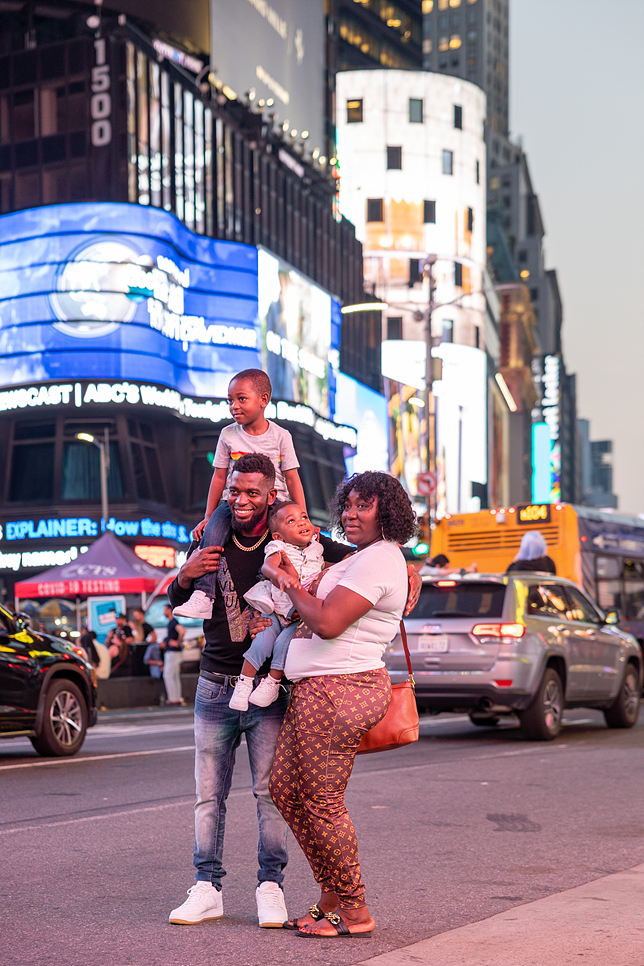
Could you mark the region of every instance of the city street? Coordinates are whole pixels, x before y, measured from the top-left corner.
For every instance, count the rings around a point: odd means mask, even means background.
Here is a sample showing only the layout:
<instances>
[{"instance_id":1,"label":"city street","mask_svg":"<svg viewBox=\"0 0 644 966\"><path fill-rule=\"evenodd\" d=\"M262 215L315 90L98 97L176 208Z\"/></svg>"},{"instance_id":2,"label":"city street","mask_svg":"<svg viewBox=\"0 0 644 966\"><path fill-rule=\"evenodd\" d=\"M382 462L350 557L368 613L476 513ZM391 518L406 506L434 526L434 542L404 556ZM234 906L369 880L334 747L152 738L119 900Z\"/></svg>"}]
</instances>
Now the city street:
<instances>
[{"instance_id":1,"label":"city street","mask_svg":"<svg viewBox=\"0 0 644 966\"><path fill-rule=\"evenodd\" d=\"M229 803L223 920L193 927L169 926L166 917L192 883L193 744L190 710L102 714L79 755L71 760L38 759L25 739L0 744L2 887L4 917L0 947L1 966L59 963L70 966L192 966L214 960L233 966L249 964L353 964L634 866L644 861L643 714L634 730L608 730L599 711L568 711L562 736L553 743L527 743L513 722L495 728L475 728L465 716L421 718L421 741L405 750L358 758L347 800L357 827L369 902L378 925L372 938L362 943L308 944L291 932L258 929L255 918L256 822L244 743L240 749ZM291 838L286 894L290 915L303 914L316 895L307 864Z\"/></svg>"}]
</instances>

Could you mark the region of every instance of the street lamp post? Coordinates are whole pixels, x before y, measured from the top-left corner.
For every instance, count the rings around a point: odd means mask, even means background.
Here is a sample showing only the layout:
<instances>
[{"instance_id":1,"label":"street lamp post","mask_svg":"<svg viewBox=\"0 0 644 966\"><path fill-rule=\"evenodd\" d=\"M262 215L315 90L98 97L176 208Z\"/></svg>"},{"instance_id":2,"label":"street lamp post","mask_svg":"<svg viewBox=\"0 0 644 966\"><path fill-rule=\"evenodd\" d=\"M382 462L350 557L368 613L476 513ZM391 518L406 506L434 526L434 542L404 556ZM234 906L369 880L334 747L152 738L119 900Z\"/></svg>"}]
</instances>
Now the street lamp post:
<instances>
[{"instance_id":1,"label":"street lamp post","mask_svg":"<svg viewBox=\"0 0 644 966\"><path fill-rule=\"evenodd\" d=\"M97 439L92 435L88 433L77 433L76 438L85 442L91 443L99 449L100 457L100 480L101 496L102 516L107 526L108 518L108 476L110 463L109 446L109 429L105 426L104 435L104 440Z\"/></svg>"}]
</instances>

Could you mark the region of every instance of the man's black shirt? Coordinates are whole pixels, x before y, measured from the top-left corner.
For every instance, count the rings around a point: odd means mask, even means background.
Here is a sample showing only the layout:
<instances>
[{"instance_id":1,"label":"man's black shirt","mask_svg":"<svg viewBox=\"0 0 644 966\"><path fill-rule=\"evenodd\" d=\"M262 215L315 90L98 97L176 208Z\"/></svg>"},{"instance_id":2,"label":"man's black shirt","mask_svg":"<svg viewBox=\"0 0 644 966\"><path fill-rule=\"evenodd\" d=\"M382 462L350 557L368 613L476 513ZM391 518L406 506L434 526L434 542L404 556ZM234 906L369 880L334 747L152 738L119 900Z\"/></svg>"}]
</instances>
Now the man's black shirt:
<instances>
[{"instance_id":1,"label":"man's black shirt","mask_svg":"<svg viewBox=\"0 0 644 966\"><path fill-rule=\"evenodd\" d=\"M262 577L260 571L265 559L264 548L270 539L269 533L254 551L241 550L231 537L225 545L220 564L216 597L214 601L212 617L204 621L205 644L202 653L200 668L210 672L236 676L242 669L244 652L250 647L251 637L247 630L241 641L232 640L228 618L240 631L246 622L242 616L248 605L242 596ZM173 608L191 597L194 585L185 591L175 578L168 591L168 595ZM237 540L244 546L252 546L257 543L258 536L250 537L235 533ZM222 579L225 584L228 573L233 584L222 591ZM239 617L235 617L236 612L235 603L239 609ZM268 662L263 670L268 670L270 663Z\"/></svg>"},{"instance_id":2,"label":"man's black shirt","mask_svg":"<svg viewBox=\"0 0 644 966\"><path fill-rule=\"evenodd\" d=\"M264 548L271 538L269 533L254 551L241 550L231 538L226 542L221 559L218 583L212 618L205 620L203 625L205 642L200 663L201 670L234 676L240 673L243 662L243 654L252 645L250 635L247 631L242 641L232 641L229 624L231 590L226 595L229 599L228 614L222 590L222 583L227 571L232 579L239 609L243 613L247 606L243 596L262 577L261 572L265 557ZM324 558L330 562L336 562L355 551L354 547L336 543L328 538L321 536L320 541L324 548ZM194 583L185 591L175 579L168 589L170 604L175 607L189 599L194 589ZM257 541L258 537L248 537L235 533L237 539L243 546L253 546ZM267 673L270 667L269 659L259 673Z\"/></svg>"}]
</instances>

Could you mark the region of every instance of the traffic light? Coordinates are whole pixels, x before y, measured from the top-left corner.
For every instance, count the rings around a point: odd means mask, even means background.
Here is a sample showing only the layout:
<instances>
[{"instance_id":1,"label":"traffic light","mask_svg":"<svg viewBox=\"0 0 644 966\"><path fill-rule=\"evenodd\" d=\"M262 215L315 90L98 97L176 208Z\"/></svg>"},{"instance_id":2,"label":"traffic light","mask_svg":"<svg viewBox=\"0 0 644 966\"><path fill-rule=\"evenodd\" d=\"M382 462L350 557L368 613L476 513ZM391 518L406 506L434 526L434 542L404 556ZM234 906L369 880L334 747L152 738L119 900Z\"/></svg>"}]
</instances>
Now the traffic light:
<instances>
[{"instance_id":1,"label":"traffic light","mask_svg":"<svg viewBox=\"0 0 644 966\"><path fill-rule=\"evenodd\" d=\"M428 513L418 518L419 529L418 536L418 543L413 549L413 554L417 556L426 556L430 553L431 539L430 517Z\"/></svg>"}]
</instances>

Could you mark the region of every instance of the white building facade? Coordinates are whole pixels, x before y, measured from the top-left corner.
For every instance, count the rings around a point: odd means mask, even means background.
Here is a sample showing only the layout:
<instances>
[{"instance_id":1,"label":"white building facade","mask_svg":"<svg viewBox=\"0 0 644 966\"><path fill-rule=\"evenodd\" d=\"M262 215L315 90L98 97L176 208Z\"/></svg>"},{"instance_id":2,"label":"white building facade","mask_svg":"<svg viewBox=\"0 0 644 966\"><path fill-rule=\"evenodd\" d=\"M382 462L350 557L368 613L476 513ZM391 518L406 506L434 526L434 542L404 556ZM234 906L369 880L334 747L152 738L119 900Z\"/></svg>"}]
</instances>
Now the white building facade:
<instances>
[{"instance_id":1,"label":"white building facade","mask_svg":"<svg viewBox=\"0 0 644 966\"><path fill-rule=\"evenodd\" d=\"M432 355L443 358L443 378L432 386L437 402L436 431L436 462L439 478L436 506L438 515L474 509L487 483L487 368L485 350L486 185L484 127L486 96L476 85L455 77L426 71L376 70L339 72L336 79L336 118L341 212L353 222L364 247L365 287L389 305L383 316L383 360L400 353L399 339L409 343L407 374L425 370L412 362L427 341L429 282L422 269L428 255L437 256L433 269L435 285L431 323ZM417 463L423 469L422 412L417 411L420 434ZM404 375L416 389L422 389L418 376ZM417 496L407 471L405 483L413 496ZM404 445L409 459L413 447Z\"/></svg>"}]
</instances>

